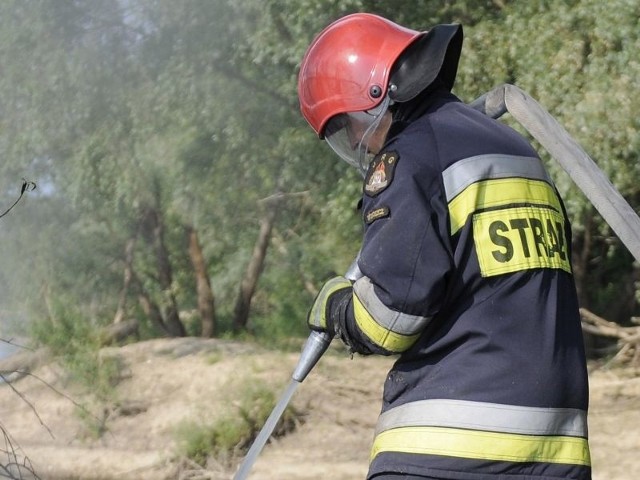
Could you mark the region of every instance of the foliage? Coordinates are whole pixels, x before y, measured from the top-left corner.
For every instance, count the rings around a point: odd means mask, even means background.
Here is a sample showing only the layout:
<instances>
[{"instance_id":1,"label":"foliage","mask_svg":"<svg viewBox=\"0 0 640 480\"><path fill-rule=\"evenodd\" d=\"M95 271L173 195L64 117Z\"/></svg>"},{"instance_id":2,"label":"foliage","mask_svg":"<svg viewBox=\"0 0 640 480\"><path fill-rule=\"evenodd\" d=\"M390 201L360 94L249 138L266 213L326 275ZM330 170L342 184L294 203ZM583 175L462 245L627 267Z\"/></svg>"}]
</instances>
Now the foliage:
<instances>
[{"instance_id":1,"label":"foliage","mask_svg":"<svg viewBox=\"0 0 640 480\"><path fill-rule=\"evenodd\" d=\"M205 466L209 457L214 457L218 463L228 463L235 457L240 456L246 453L269 416L276 404L276 398L272 389L265 384L252 382L245 385L234 391L234 403L237 409L227 412L210 425L205 425L200 422L186 421L176 429L176 435L182 454L201 465ZM283 413L272 435L279 437L291 431L295 428L296 419L301 415L290 404Z\"/></svg>"},{"instance_id":2,"label":"foliage","mask_svg":"<svg viewBox=\"0 0 640 480\"><path fill-rule=\"evenodd\" d=\"M86 434L97 439L107 431L106 424L109 410L108 406L116 400L116 387L120 380L123 366L117 357L104 355L101 351L100 331L98 327L87 322L83 314L69 302L64 300L64 295L51 297L49 316L30 323L27 332L36 345L48 347L63 368L67 376L67 381L73 385L91 393L91 400L81 405L77 404L76 413L86 428Z\"/></svg>"},{"instance_id":3,"label":"foliage","mask_svg":"<svg viewBox=\"0 0 640 480\"><path fill-rule=\"evenodd\" d=\"M638 8L636 2L620 1L605 5L593 0L555 2L514 2L505 10L505 17L481 24L480 32L471 32L473 44L463 56L461 67L462 91L471 99L474 86L481 85L483 91L503 82L515 83L540 101L565 127L594 159L633 206L638 204L640 200L636 179L640 173L635 159L640 148L637 117L634 113L640 105L634 92L639 86L640 63L634 61L632 52L640 46L640 33L637 28ZM639 310L633 296L635 274L632 257L569 179L555 164L550 162L549 166L559 188L564 195L574 229L574 265L582 306L601 312L610 319L625 322ZM612 266L616 273L611 275Z\"/></svg>"},{"instance_id":4,"label":"foliage","mask_svg":"<svg viewBox=\"0 0 640 480\"><path fill-rule=\"evenodd\" d=\"M25 215L5 217L0 233L3 322L22 324L45 317L54 291L90 329L112 321L117 312L138 319L145 336L165 334L139 302L144 295L165 317L174 309L190 335L199 333L198 292L184 232L196 228L201 242L221 336L230 332L238 290L251 256L268 197L283 195L252 305L248 332L270 342L281 336L305 334L304 317L318 287L330 273L343 273L357 253L362 223L354 207L360 196L360 178L318 141L299 115L296 97L296 71L305 48L320 29L344 14L360 11L377 13L421 31L436 23L463 22L466 37L455 92L466 102L503 82L514 82L540 101L594 157L633 206L638 203L638 95L640 64L635 57L640 41L638 2L581 0L527 2L419 0L415 2L355 0L235 0L175 2L171 0L60 0L7 0L0 3L0 96L3 100L0 118L0 200L9 205L15 177L35 180L39 187L22 206ZM632 258L565 175L549 161L557 185L565 197L574 228L574 257L582 304L597 312L618 304L614 320L622 321L638 312ZM127 267L137 281L125 285Z\"/></svg>"},{"instance_id":5,"label":"foliage","mask_svg":"<svg viewBox=\"0 0 640 480\"><path fill-rule=\"evenodd\" d=\"M70 380L84 388L91 391L100 404L114 399L115 388L120 378L121 366L116 358L100 355L100 346L99 331L96 326L88 323L84 316L66 302L62 302L56 298L51 306L51 317L31 323L30 337L39 345L49 347L53 355L57 357L69 375Z\"/></svg>"}]
</instances>

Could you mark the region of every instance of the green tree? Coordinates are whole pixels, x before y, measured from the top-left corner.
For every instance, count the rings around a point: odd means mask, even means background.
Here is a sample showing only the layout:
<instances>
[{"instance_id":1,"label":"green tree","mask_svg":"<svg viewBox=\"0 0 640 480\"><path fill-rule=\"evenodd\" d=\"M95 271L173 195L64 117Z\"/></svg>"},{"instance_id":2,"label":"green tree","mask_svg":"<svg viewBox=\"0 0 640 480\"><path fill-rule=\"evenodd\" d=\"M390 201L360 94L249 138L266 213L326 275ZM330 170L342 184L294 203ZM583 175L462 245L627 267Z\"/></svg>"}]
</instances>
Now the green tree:
<instances>
[{"instance_id":1,"label":"green tree","mask_svg":"<svg viewBox=\"0 0 640 480\"><path fill-rule=\"evenodd\" d=\"M5 249L0 270L10 284L0 294L11 310L36 319L46 315L51 298L71 299L95 326L136 317L146 335L218 334L249 331L263 337L305 332L303 317L319 285L331 273L343 273L357 252L362 227L355 206L360 194L360 177L336 158L303 121L297 106L296 77L301 56L317 31L344 14L360 11L376 12L418 30L443 22L463 22L466 36L455 92L466 102L503 82L515 83L535 97L560 120L602 166L633 205L639 201L636 158L638 150L637 90L638 6L625 0L604 4L591 0L552 2L499 1L417 2L350 0L188 0L124 0L105 2L97 0L10 0L0 3L0 99L1 195L9 195L15 178L32 178L40 187L23 207L30 214L11 218L0 231ZM564 174L550 164L573 218L576 275L583 305L599 310L614 303L620 308L609 316L621 321L637 309L631 258Z\"/></svg>"},{"instance_id":2,"label":"green tree","mask_svg":"<svg viewBox=\"0 0 640 480\"><path fill-rule=\"evenodd\" d=\"M636 21L640 7L634 2L621 1L605 4L590 0L555 2L510 2L502 17L477 25L468 35L474 43L468 42L461 64L461 90L468 100L502 82L515 83L540 101L567 129L594 159L633 206L639 204L637 180L639 174L637 162L639 136L637 116L633 113L638 107L638 99L631 93L638 89L638 63L633 60L633 52L638 48L639 34ZM582 306L593 309L614 320L624 322L637 313L634 280L637 276L632 257L586 199L555 164L549 162L554 178L565 197L573 224L574 268Z\"/></svg>"}]
</instances>

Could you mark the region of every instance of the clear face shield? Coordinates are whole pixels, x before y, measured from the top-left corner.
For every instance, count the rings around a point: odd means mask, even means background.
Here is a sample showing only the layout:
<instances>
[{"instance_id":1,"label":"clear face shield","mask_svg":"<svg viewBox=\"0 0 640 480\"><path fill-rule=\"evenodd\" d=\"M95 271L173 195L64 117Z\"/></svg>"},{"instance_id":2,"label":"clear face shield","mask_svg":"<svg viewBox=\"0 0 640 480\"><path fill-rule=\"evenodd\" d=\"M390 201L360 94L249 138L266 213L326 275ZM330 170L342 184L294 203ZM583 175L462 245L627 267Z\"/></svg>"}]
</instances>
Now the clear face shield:
<instances>
[{"instance_id":1,"label":"clear face shield","mask_svg":"<svg viewBox=\"0 0 640 480\"><path fill-rule=\"evenodd\" d=\"M325 140L338 155L349 164L358 169L364 176L370 163L378 152L370 143L375 135L391 102L388 95L382 103L373 109L365 111L342 113L331 118L327 124L325 131Z\"/></svg>"}]
</instances>

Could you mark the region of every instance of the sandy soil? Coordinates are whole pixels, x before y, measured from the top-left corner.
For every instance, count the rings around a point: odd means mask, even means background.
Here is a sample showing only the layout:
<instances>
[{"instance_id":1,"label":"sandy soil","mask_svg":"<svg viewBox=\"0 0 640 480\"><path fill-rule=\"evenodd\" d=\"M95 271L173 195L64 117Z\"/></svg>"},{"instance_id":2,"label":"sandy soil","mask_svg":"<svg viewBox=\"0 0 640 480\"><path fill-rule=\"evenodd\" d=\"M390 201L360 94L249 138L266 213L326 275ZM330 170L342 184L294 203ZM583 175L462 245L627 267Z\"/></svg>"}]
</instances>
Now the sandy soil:
<instances>
[{"instance_id":1,"label":"sandy soil","mask_svg":"<svg viewBox=\"0 0 640 480\"><path fill-rule=\"evenodd\" d=\"M176 430L179 425L190 422L207 425L238 403L237 392L249 383L264 382L280 395L287 385L298 358L297 353L272 352L247 344L191 338L154 340L105 350L103 354L117 357L122 363L122 375L112 404L99 406L67 379L65 373L55 364L46 365L13 384L0 386L0 424L9 435L19 458L27 457L43 480L170 480L229 480L238 465L208 464L206 471L180 457ZM325 478L330 471L332 480L355 480L364 478L383 380L392 360L387 358L350 358L340 347L332 347L294 394L292 405L304 415L293 433L268 443L249 475L250 480L308 480ZM595 480L635 480L640 473L640 370L593 368L591 375L592 405L590 419L590 434ZM105 428L101 435L96 435L82 415L80 405L91 410ZM0 465L6 462L7 456L0 447Z\"/></svg>"}]
</instances>

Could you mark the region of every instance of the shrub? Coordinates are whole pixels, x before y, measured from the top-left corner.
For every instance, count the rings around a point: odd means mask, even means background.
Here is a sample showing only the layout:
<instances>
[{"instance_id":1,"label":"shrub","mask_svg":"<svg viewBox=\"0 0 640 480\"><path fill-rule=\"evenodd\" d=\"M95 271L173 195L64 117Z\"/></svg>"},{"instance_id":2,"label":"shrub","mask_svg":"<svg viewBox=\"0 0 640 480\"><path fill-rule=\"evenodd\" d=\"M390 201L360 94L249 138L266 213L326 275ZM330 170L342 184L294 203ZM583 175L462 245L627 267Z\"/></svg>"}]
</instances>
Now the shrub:
<instances>
[{"instance_id":1,"label":"shrub","mask_svg":"<svg viewBox=\"0 0 640 480\"><path fill-rule=\"evenodd\" d=\"M58 360L68 375L69 380L92 394L94 401L84 405L76 404L78 408L76 412L86 428L86 434L93 438L100 438L107 430L108 409L106 406L116 400L116 392L115 387L119 381L122 367L119 357L100 355L100 346L99 329L89 323L84 315L61 299L51 305L50 317L34 322L31 326L30 336L37 344L47 346Z\"/></svg>"},{"instance_id":2,"label":"shrub","mask_svg":"<svg viewBox=\"0 0 640 480\"><path fill-rule=\"evenodd\" d=\"M210 425L206 425L193 421L183 423L177 430L178 441L182 454L201 465L205 466L210 456L220 463L229 464L236 457L244 455L248 450L259 433L276 404L276 397L273 391L263 383L252 382L246 384L236 391L239 401L233 403L235 407L227 412ZM282 436L294 430L301 416L290 404L282 415L272 435L276 437Z\"/></svg>"}]
</instances>

